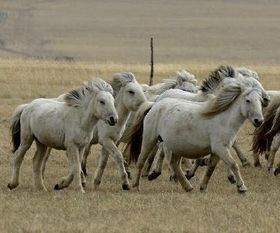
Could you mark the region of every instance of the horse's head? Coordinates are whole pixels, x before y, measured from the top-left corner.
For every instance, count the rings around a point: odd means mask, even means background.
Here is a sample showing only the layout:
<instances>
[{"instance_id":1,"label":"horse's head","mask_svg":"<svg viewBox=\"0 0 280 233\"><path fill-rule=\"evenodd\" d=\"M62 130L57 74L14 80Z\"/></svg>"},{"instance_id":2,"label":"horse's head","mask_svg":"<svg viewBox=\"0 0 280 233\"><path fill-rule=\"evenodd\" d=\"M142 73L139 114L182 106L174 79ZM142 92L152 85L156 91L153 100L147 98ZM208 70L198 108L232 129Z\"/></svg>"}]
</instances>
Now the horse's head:
<instances>
[{"instance_id":1,"label":"horse's head","mask_svg":"<svg viewBox=\"0 0 280 233\"><path fill-rule=\"evenodd\" d=\"M246 88L246 90L242 93L241 98L241 114L246 118L250 120L255 127L259 127L263 122L264 118L263 117L262 111L263 101L262 92L258 88L254 88L250 87L251 88Z\"/></svg>"},{"instance_id":2,"label":"horse's head","mask_svg":"<svg viewBox=\"0 0 280 233\"><path fill-rule=\"evenodd\" d=\"M130 111L134 111L138 110L139 106L144 102L147 100L144 94L142 86L136 81L135 77L132 73L128 72L126 73L119 73L114 75L113 78L112 84L113 88L118 92L116 93L115 94L115 98L121 98L121 100L126 108Z\"/></svg>"},{"instance_id":3,"label":"horse's head","mask_svg":"<svg viewBox=\"0 0 280 233\"><path fill-rule=\"evenodd\" d=\"M181 89L181 90L193 93L197 93L198 91L197 84L197 80L195 76L195 75L192 74L185 70L182 70L177 72L177 86L176 84L175 89Z\"/></svg>"},{"instance_id":4,"label":"horse's head","mask_svg":"<svg viewBox=\"0 0 280 233\"><path fill-rule=\"evenodd\" d=\"M102 80L97 80L101 83L95 83L98 85L93 85L93 88L96 93L95 96L94 100L92 104L92 109L94 109L94 115L98 118L103 119L108 125L113 126L117 123L118 119L118 116L115 107L114 103L113 90L111 86L106 82Z\"/></svg>"}]
</instances>

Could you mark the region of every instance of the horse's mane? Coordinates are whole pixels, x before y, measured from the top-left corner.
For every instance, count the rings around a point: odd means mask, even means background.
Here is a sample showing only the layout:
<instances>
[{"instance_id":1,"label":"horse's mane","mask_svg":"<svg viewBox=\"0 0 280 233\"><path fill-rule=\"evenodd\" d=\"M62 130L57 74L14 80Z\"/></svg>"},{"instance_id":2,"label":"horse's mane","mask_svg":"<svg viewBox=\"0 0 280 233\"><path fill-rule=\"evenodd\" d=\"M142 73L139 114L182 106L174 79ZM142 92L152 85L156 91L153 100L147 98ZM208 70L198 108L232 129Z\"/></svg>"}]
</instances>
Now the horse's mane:
<instances>
[{"instance_id":1,"label":"horse's mane","mask_svg":"<svg viewBox=\"0 0 280 233\"><path fill-rule=\"evenodd\" d=\"M237 70L236 71L242 75L244 77L252 77L256 79L257 80L259 80L259 77L257 72L253 70L249 69L245 67L239 67L235 69Z\"/></svg>"},{"instance_id":2,"label":"horse's mane","mask_svg":"<svg viewBox=\"0 0 280 233\"><path fill-rule=\"evenodd\" d=\"M114 97L116 97L122 87L126 85L127 83L132 82L136 82L136 80L134 74L130 72L124 72L122 73L118 73L114 74L112 80L108 83L110 83L114 91Z\"/></svg>"},{"instance_id":3,"label":"horse's mane","mask_svg":"<svg viewBox=\"0 0 280 233\"><path fill-rule=\"evenodd\" d=\"M276 134L280 132L280 98L274 98L272 102L267 108L264 114L264 120L263 124L259 127L255 129L254 133L252 149L254 153L259 154L261 154L265 152L269 149L270 149L273 139L273 138Z\"/></svg>"},{"instance_id":4,"label":"horse's mane","mask_svg":"<svg viewBox=\"0 0 280 233\"><path fill-rule=\"evenodd\" d=\"M242 93L241 86L239 83L234 83L236 84L231 84L221 88L215 97L207 101L205 108L202 112L202 115L209 117L220 113L228 109L240 95Z\"/></svg>"},{"instance_id":5,"label":"horse's mane","mask_svg":"<svg viewBox=\"0 0 280 233\"><path fill-rule=\"evenodd\" d=\"M197 84L197 80L195 76L196 75L194 75L189 72L185 70L179 70L181 71L177 71L177 79L178 83L187 82L191 83L191 84L195 85Z\"/></svg>"},{"instance_id":6,"label":"horse's mane","mask_svg":"<svg viewBox=\"0 0 280 233\"><path fill-rule=\"evenodd\" d=\"M181 85L184 82L186 82L196 85L197 81L195 76L187 71L185 70L181 70L176 72L176 78L172 79L164 79L162 83L159 83L149 87L145 90L148 92L155 95L158 95L169 89L174 89L177 85Z\"/></svg>"},{"instance_id":7,"label":"horse's mane","mask_svg":"<svg viewBox=\"0 0 280 233\"><path fill-rule=\"evenodd\" d=\"M215 91L219 85L224 79L225 78L235 78L235 71L233 67L231 66L222 66L224 65L218 67L218 68L211 72L208 78L204 80L200 88L203 93L211 94L215 92Z\"/></svg>"},{"instance_id":8,"label":"horse's mane","mask_svg":"<svg viewBox=\"0 0 280 233\"><path fill-rule=\"evenodd\" d=\"M64 100L67 104L69 106L75 106L73 107L81 106L81 105L83 101L88 95L92 95L93 92L100 91L105 91L110 93L113 94L113 90L110 84L101 79L97 79L95 80L91 80L86 82L79 88L71 91L64 96Z\"/></svg>"}]
</instances>

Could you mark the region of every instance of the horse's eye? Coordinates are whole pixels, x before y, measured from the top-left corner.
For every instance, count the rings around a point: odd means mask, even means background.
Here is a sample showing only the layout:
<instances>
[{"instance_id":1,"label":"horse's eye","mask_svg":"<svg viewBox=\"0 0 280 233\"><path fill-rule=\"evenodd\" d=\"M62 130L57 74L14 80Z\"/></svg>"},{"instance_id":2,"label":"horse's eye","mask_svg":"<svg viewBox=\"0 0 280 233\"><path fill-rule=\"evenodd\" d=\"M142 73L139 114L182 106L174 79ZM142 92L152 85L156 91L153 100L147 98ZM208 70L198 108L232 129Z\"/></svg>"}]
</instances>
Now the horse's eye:
<instances>
[{"instance_id":1,"label":"horse's eye","mask_svg":"<svg viewBox=\"0 0 280 233\"><path fill-rule=\"evenodd\" d=\"M247 99L246 102L247 103L251 103L251 101Z\"/></svg>"},{"instance_id":2,"label":"horse's eye","mask_svg":"<svg viewBox=\"0 0 280 233\"><path fill-rule=\"evenodd\" d=\"M101 105L105 105L105 101L101 100L100 103Z\"/></svg>"},{"instance_id":3,"label":"horse's eye","mask_svg":"<svg viewBox=\"0 0 280 233\"><path fill-rule=\"evenodd\" d=\"M128 90L129 94L134 95L135 94L134 91L130 90L129 91Z\"/></svg>"}]
</instances>

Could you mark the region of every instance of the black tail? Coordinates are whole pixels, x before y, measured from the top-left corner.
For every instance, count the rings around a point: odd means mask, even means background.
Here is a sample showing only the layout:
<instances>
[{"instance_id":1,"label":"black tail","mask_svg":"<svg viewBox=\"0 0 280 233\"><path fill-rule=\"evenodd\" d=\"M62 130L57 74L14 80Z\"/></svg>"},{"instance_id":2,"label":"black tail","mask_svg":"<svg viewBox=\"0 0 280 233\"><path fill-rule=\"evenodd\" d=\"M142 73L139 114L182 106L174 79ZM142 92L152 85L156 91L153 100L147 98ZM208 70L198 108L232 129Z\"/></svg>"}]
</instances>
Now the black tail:
<instances>
[{"instance_id":1,"label":"black tail","mask_svg":"<svg viewBox=\"0 0 280 233\"><path fill-rule=\"evenodd\" d=\"M129 128L127 133L125 134L121 140L122 141L127 143L124 150L124 156L128 159L128 163L134 162L136 163L140 154L141 150L143 136L143 124L145 117L153 106L153 102L144 102L137 112L133 123L131 127L132 128Z\"/></svg>"},{"instance_id":2,"label":"black tail","mask_svg":"<svg viewBox=\"0 0 280 233\"><path fill-rule=\"evenodd\" d=\"M277 109L276 106L271 106L267 111L265 114L263 124L259 127L255 129L253 139L252 151L256 154L262 154L266 152L268 149L269 151L273 140L273 138L275 135L275 130L272 131L272 126L275 119Z\"/></svg>"},{"instance_id":3,"label":"black tail","mask_svg":"<svg viewBox=\"0 0 280 233\"><path fill-rule=\"evenodd\" d=\"M26 106L26 105L27 104L18 106L13 115L11 119L11 124L10 129L12 140L13 147L12 152L15 152L18 148L20 146L21 138L21 123L20 121L21 115L23 111Z\"/></svg>"}]
</instances>

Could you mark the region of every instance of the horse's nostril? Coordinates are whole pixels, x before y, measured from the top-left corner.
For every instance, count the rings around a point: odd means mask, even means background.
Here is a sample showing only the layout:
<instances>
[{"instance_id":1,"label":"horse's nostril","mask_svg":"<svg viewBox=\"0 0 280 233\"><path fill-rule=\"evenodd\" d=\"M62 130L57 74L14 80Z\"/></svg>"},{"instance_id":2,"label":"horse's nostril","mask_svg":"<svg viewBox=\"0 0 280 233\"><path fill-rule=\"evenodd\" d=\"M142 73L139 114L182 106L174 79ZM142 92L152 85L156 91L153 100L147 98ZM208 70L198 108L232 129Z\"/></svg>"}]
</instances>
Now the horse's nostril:
<instances>
[{"instance_id":1,"label":"horse's nostril","mask_svg":"<svg viewBox=\"0 0 280 233\"><path fill-rule=\"evenodd\" d=\"M263 121L256 118L255 120L254 118L254 122L256 126L260 126L263 122Z\"/></svg>"},{"instance_id":2,"label":"horse's nostril","mask_svg":"<svg viewBox=\"0 0 280 233\"><path fill-rule=\"evenodd\" d=\"M111 116L110 118L110 122L114 123L115 121L114 117Z\"/></svg>"}]
</instances>

